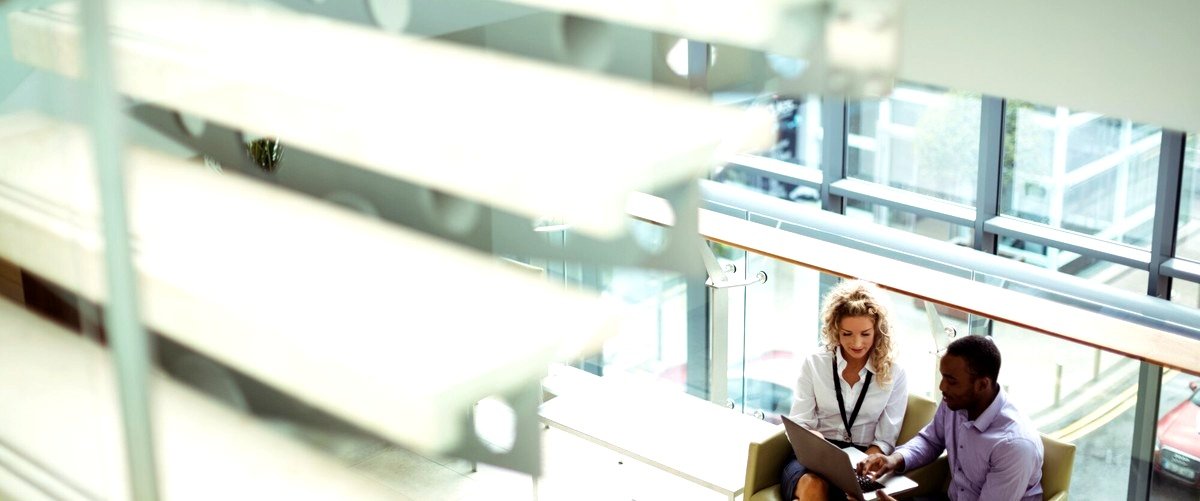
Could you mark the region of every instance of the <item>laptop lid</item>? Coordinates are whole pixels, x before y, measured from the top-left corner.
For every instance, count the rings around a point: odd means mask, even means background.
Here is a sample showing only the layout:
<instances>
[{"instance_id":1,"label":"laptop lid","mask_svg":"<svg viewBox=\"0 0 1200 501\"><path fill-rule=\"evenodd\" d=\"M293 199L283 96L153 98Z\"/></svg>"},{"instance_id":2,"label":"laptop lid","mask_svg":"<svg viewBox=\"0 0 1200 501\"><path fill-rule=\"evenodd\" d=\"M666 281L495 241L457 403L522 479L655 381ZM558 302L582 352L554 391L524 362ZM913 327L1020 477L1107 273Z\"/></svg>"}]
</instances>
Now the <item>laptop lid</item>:
<instances>
[{"instance_id":1,"label":"laptop lid","mask_svg":"<svg viewBox=\"0 0 1200 501\"><path fill-rule=\"evenodd\" d=\"M786 416L782 416L786 434L798 461L808 469L815 472L844 492L861 500L864 496L859 486L856 473L847 453L836 446L799 425Z\"/></svg>"},{"instance_id":2,"label":"laptop lid","mask_svg":"<svg viewBox=\"0 0 1200 501\"><path fill-rule=\"evenodd\" d=\"M786 434L799 462L809 469L817 473L846 493L861 500L866 497L859 486L854 464L865 458L865 454L855 449L849 449L850 454L799 425L786 416L782 416ZM919 487L916 482L903 475L894 474L881 477L876 480L885 486L882 490L890 495L901 494Z\"/></svg>"}]
</instances>

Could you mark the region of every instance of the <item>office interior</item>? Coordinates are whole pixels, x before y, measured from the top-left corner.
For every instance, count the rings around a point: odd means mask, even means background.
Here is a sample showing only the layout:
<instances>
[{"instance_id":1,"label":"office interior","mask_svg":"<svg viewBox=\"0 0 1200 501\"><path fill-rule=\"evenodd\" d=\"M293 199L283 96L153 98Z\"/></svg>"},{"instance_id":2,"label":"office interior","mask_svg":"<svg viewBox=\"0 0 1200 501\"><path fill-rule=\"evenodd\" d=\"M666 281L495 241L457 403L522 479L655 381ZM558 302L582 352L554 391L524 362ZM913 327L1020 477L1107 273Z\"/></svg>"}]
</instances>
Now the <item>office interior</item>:
<instances>
[{"instance_id":1,"label":"office interior","mask_svg":"<svg viewBox=\"0 0 1200 501\"><path fill-rule=\"evenodd\" d=\"M0 0L0 419L0 499L764 499L744 490L749 444L779 431L803 357L820 349L820 298L842 278L871 280L885 290L910 393L936 401L940 350L959 335L992 336L1005 357L998 383L1044 435L1075 446L1067 496L1090 499L1196 499L1200 492L1200 128L1200 6L1187 2L868 0L638 1L552 0Z\"/></svg>"}]
</instances>

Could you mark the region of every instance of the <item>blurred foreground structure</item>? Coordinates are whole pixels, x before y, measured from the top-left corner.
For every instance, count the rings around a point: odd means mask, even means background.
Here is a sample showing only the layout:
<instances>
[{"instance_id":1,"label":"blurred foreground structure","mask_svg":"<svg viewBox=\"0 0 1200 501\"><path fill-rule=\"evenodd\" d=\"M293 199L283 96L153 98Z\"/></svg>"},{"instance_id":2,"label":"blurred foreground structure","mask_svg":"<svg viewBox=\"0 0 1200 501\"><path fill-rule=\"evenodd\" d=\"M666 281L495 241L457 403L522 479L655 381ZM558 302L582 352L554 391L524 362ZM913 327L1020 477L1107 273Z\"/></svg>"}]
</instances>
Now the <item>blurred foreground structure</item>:
<instances>
[{"instance_id":1,"label":"blurred foreground structure","mask_svg":"<svg viewBox=\"0 0 1200 501\"><path fill-rule=\"evenodd\" d=\"M1074 440L1110 422L1085 396L1107 370L1132 391L1112 408L1132 412L1116 475L1131 499L1148 499L1161 472L1200 479L1200 457L1155 442L1159 403L1175 405L1164 384L1200 373L1200 245L1192 240L1200 111L1199 6L1166 0L1098 7L1082 0L974 5L938 0L593 1L589 0L25 1L0 3L0 373L0 497L22 499L258 498L367 499L397 494L352 472L329 444L361 436L425 456L496 465L538 478L543 469L539 404L578 385L543 377L567 364L597 375L638 377L759 418L777 415L790 397L788 362L815 348L817 299L839 276L875 280L908 306L902 359L923 375L951 334L1014 340L1007 377L1048 424L1096 415L1057 434ZM1057 359L1035 353L1044 342L1065 345ZM1089 381L1062 372L1085 358ZM931 373L920 390L936 397ZM1085 452L1075 471L1093 464Z\"/></svg>"}]
</instances>

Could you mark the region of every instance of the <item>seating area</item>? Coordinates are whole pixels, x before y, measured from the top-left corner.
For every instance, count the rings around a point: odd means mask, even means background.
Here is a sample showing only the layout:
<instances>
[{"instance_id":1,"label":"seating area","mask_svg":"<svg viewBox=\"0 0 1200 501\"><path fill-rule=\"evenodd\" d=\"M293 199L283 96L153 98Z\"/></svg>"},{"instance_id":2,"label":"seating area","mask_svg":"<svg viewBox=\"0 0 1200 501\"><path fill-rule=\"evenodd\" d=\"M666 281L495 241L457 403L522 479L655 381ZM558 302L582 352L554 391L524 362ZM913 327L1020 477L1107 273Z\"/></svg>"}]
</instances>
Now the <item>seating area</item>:
<instances>
[{"instance_id":1,"label":"seating area","mask_svg":"<svg viewBox=\"0 0 1200 501\"><path fill-rule=\"evenodd\" d=\"M782 501L778 481L779 474L791 449L785 433L781 431L761 442L751 443L748 451L745 492L747 501ZM1075 453L1075 446L1049 437L1043 434L1044 458L1042 473L1042 483L1045 501L1063 501L1067 499L1067 491L1070 481ZM948 462L944 455L932 464L907 472L906 476L918 483L919 488L906 494L904 498L913 498L946 491L950 481ZM910 395L898 442L902 444L910 440L934 417L938 403L918 395Z\"/></svg>"}]
</instances>

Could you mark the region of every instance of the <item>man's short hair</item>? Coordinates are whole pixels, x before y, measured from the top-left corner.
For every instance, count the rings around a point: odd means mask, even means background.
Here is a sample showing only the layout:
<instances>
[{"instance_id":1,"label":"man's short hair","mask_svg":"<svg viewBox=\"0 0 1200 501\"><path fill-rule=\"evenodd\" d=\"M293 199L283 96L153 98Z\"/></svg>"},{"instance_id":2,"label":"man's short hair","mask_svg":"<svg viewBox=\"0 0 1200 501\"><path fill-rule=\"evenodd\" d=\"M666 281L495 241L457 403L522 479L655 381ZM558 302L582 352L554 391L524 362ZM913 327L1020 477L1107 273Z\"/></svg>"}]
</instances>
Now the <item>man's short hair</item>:
<instances>
[{"instance_id":1,"label":"man's short hair","mask_svg":"<svg viewBox=\"0 0 1200 501\"><path fill-rule=\"evenodd\" d=\"M952 355L962 358L966 363L969 372L975 377L988 377L996 383L1001 363L1001 356L997 347L990 337L979 335L970 335L956 339L947 346L946 355Z\"/></svg>"}]
</instances>

